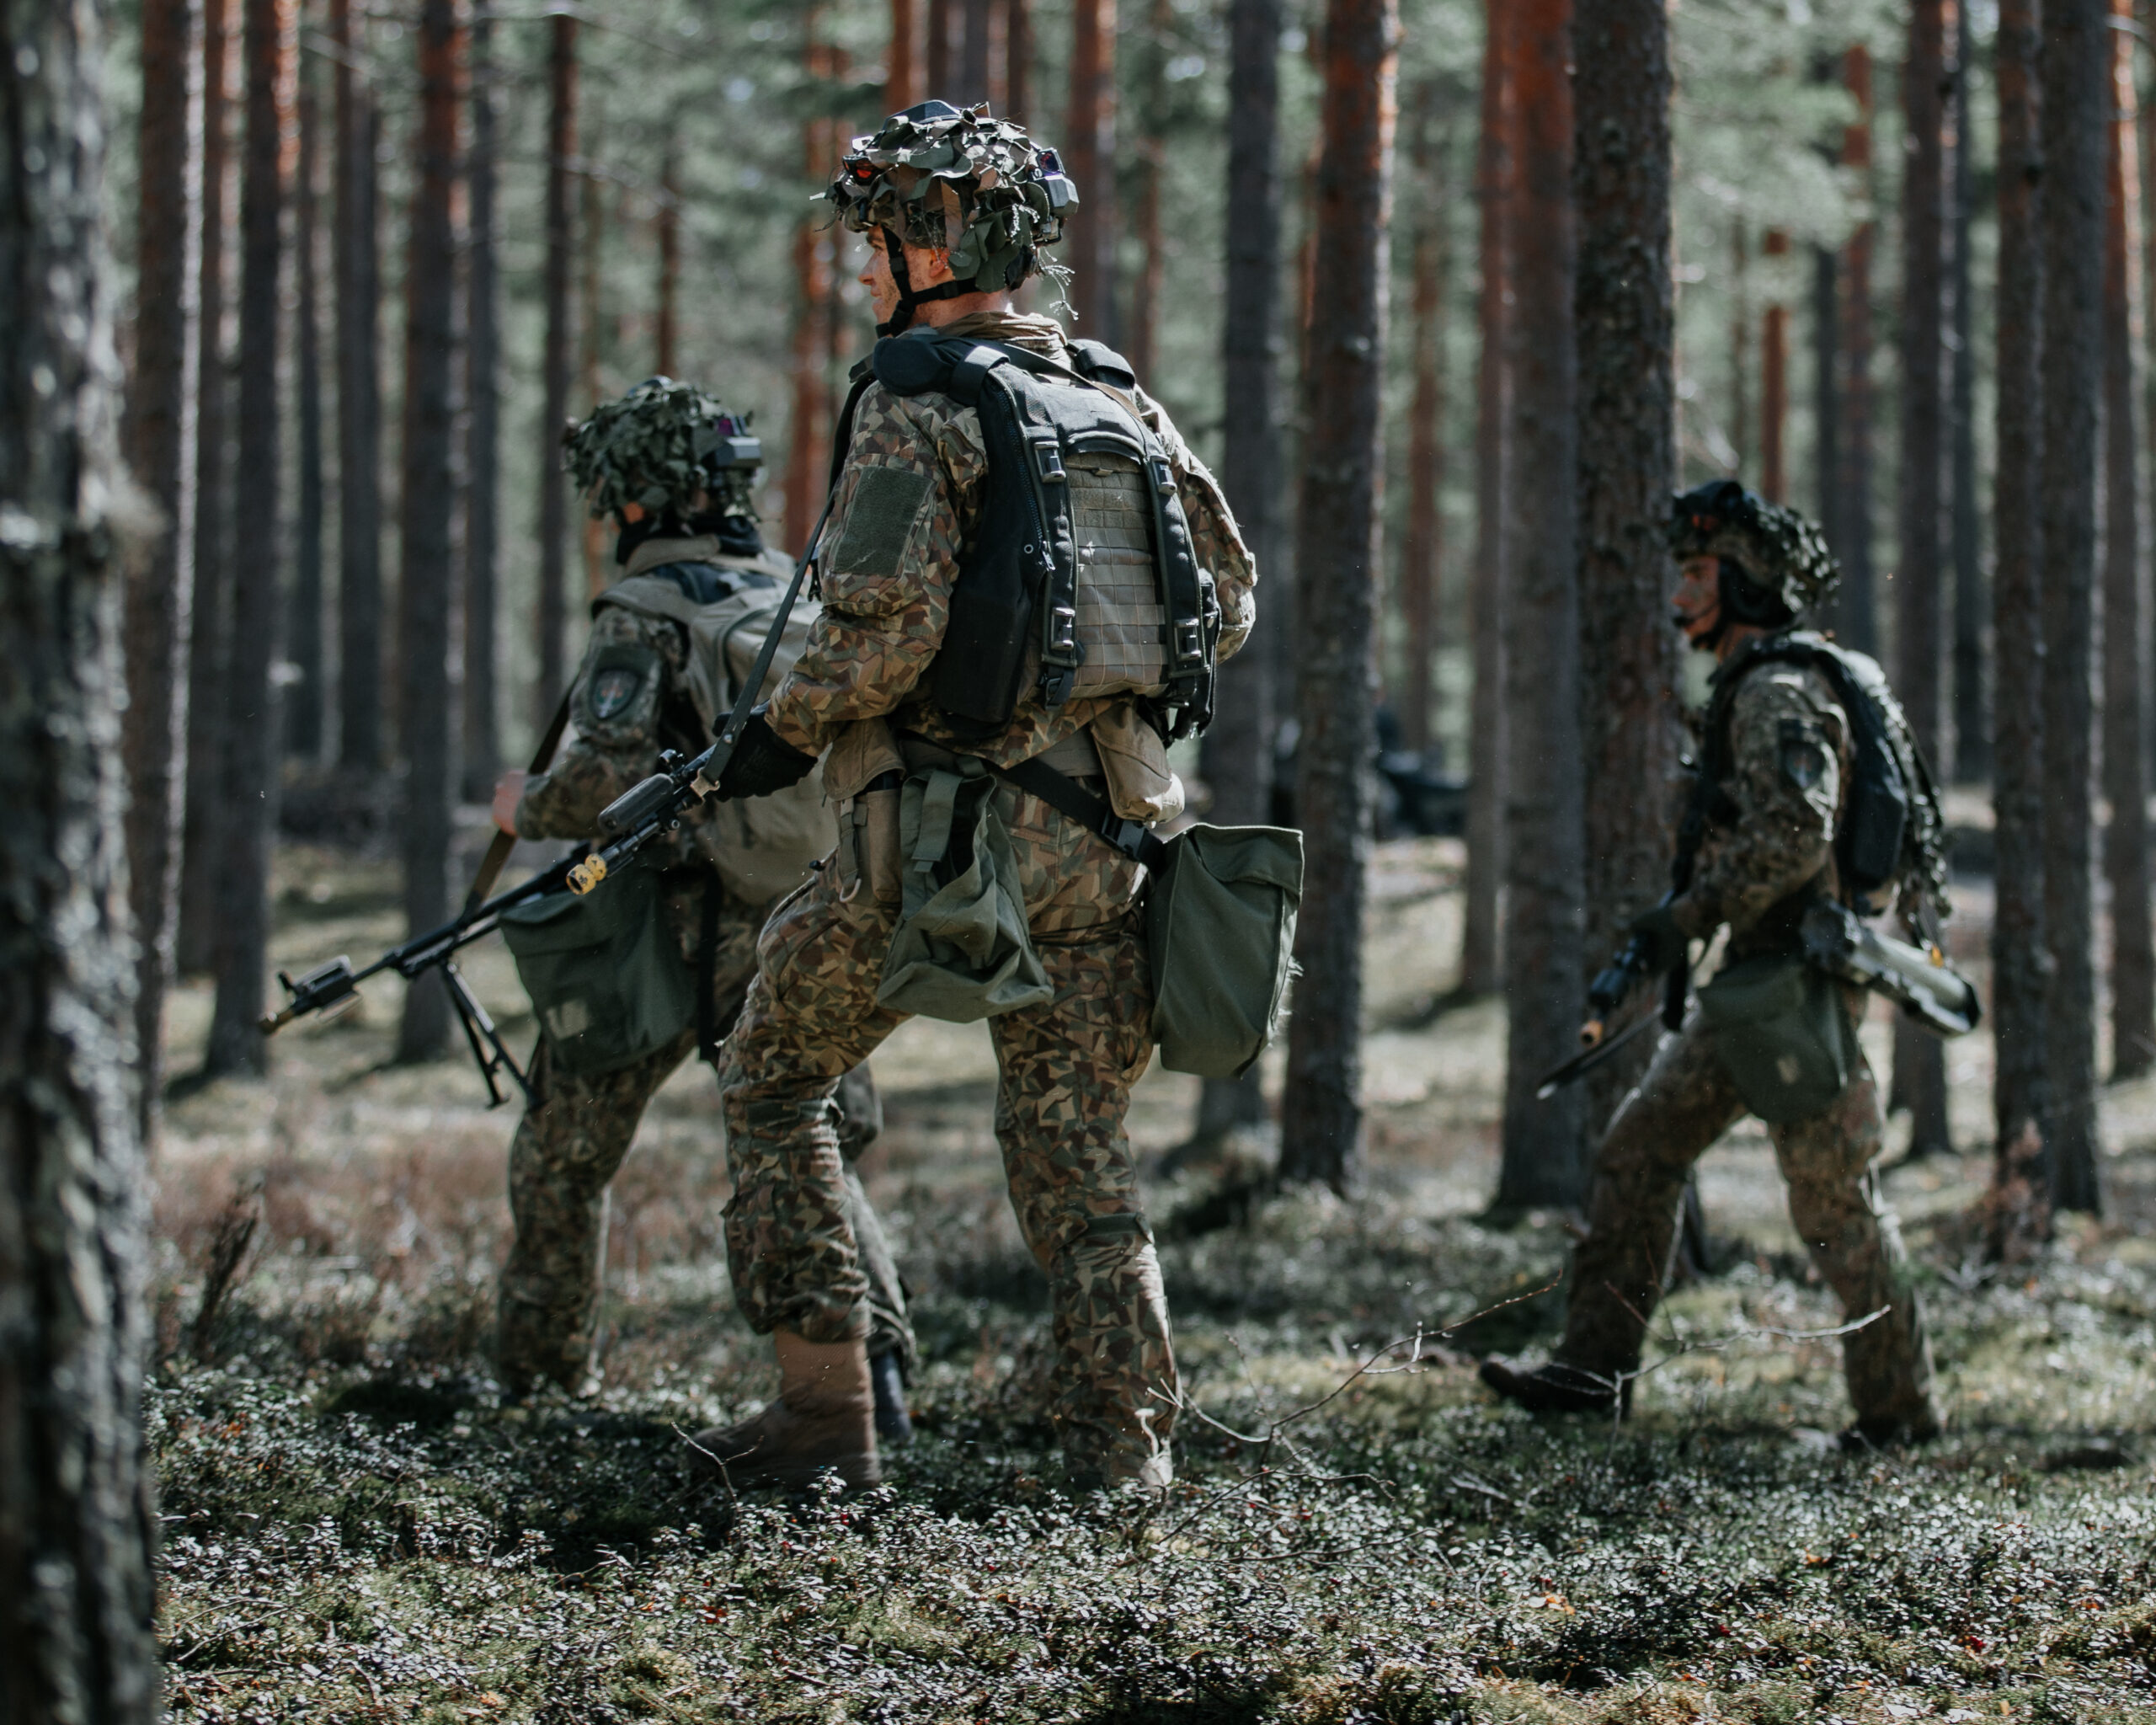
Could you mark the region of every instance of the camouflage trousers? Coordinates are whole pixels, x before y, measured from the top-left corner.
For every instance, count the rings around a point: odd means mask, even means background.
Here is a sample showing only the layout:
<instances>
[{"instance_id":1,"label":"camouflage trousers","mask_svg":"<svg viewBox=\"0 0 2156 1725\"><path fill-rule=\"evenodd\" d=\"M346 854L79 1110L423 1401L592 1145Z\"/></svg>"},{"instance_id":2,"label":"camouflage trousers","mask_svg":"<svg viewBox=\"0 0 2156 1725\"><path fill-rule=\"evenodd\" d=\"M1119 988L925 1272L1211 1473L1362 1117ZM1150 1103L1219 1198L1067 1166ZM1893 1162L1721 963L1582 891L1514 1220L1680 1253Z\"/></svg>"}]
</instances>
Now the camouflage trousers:
<instances>
[{"instance_id":1,"label":"camouflage trousers","mask_svg":"<svg viewBox=\"0 0 2156 1725\"><path fill-rule=\"evenodd\" d=\"M1715 1050L1713 1035L1696 1013L1678 1034L1665 1037L1641 1081L1617 1109L1595 1158L1587 1235L1576 1251L1566 1330L1556 1359L1607 1375L1638 1367L1648 1317L1659 1299L1670 1262L1684 1182L1695 1160L1747 1110ZM1911 1284L1897 1220L1881 1197L1870 1166L1879 1150L1883 1121L1874 1077L1860 1051L1856 1070L1843 1093L1821 1114L1769 1127L1793 1220L1817 1268L1852 1320L1886 1308L1886 1315L1844 1338L1844 1368L1849 1397L1861 1423L1927 1430L1936 1423L1931 1397L1932 1364L1918 1295ZM1846 1004L1860 1014L1865 996L1852 990Z\"/></svg>"},{"instance_id":2,"label":"camouflage trousers","mask_svg":"<svg viewBox=\"0 0 2156 1725\"><path fill-rule=\"evenodd\" d=\"M1055 992L1050 1001L988 1021L1001 1075L994 1124L1019 1226L1050 1285L1055 1350L1049 1412L1077 1477L1164 1484L1172 1477L1168 1444L1179 1391L1162 1283L1124 1124L1130 1088L1149 1065L1150 990L1134 864L1046 805L1006 784L995 800L1010 836L1035 948ZM861 1334L870 1322L867 1254L846 1204L831 1097L841 1073L866 1057L905 1019L875 998L899 911L897 882L856 873L843 837L839 855L773 915L760 938L758 970L720 1071L735 1194L726 1211L727 1242L738 1304L760 1331L785 1327L825 1343Z\"/></svg>"},{"instance_id":3,"label":"camouflage trousers","mask_svg":"<svg viewBox=\"0 0 2156 1725\"><path fill-rule=\"evenodd\" d=\"M650 1099L697 1047L695 1029L625 1067L586 1077L556 1068L542 1040L531 1074L536 1100L520 1119L509 1151L509 1187L515 1234L498 1291L497 1360L506 1386L520 1392L543 1378L579 1391L590 1384L610 1183L623 1162ZM896 1349L909 1361L914 1348L902 1288L889 1246L852 1163L880 1131L882 1108L866 1066L846 1073L837 1090L843 1204L862 1251L871 1352ZM728 896L721 900L711 992L717 1024L732 1024L755 967L759 915ZM668 895L668 918L693 969L699 957L702 888L695 887Z\"/></svg>"}]
</instances>

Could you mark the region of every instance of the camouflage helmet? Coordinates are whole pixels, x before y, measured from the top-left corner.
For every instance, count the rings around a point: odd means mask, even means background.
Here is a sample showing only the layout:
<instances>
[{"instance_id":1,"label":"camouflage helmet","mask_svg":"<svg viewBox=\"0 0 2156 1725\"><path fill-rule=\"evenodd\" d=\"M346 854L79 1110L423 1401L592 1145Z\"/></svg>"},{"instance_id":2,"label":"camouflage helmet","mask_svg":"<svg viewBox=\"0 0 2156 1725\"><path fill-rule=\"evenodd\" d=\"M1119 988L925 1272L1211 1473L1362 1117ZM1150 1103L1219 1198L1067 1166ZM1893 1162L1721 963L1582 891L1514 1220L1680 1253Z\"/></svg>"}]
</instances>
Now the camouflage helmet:
<instances>
[{"instance_id":1,"label":"camouflage helmet","mask_svg":"<svg viewBox=\"0 0 2156 1725\"><path fill-rule=\"evenodd\" d=\"M1715 556L1736 567L1747 584L1764 598L1778 601L1792 618L1824 601L1839 580L1840 569L1819 528L1797 511L1763 499L1732 479L1722 479L1674 496L1669 528L1670 547L1678 560L1702 555Z\"/></svg>"},{"instance_id":2,"label":"camouflage helmet","mask_svg":"<svg viewBox=\"0 0 2156 1725\"><path fill-rule=\"evenodd\" d=\"M595 517L603 517L633 503L655 515L670 510L685 515L700 491L711 499L707 512L753 516L752 487L762 458L760 440L748 434L750 415L729 413L714 396L693 384L657 375L641 382L616 400L599 404L588 419L565 428L566 466Z\"/></svg>"},{"instance_id":3,"label":"camouflage helmet","mask_svg":"<svg viewBox=\"0 0 2156 1725\"><path fill-rule=\"evenodd\" d=\"M953 281L942 295L934 288L914 294L902 278L900 293L910 302L969 292L1013 290L1042 267L1038 250L1062 239L1065 212L1080 200L1054 151L1037 145L1022 126L990 116L985 104L965 110L931 99L889 117L873 135L853 138L825 196L836 209L840 221L851 231L893 230L914 244L948 248ZM908 302L899 323L911 316Z\"/></svg>"}]
</instances>

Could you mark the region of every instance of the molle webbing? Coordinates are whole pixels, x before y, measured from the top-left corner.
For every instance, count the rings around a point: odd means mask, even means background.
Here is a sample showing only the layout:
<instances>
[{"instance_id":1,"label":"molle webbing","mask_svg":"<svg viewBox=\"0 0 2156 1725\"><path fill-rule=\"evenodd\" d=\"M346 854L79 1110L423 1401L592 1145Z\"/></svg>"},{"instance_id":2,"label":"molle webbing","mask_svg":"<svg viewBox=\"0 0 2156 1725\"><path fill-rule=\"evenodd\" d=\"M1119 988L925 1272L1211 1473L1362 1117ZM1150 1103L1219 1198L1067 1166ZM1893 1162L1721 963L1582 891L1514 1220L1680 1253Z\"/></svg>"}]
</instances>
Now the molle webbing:
<instances>
[{"instance_id":1,"label":"molle webbing","mask_svg":"<svg viewBox=\"0 0 2156 1725\"><path fill-rule=\"evenodd\" d=\"M1067 463L1070 514L1077 560L1076 637L1086 650L1073 683L1073 694L1164 693L1166 685L1166 614L1161 601L1152 546L1152 511L1144 470L1134 462L1091 451L1074 453Z\"/></svg>"}]
</instances>

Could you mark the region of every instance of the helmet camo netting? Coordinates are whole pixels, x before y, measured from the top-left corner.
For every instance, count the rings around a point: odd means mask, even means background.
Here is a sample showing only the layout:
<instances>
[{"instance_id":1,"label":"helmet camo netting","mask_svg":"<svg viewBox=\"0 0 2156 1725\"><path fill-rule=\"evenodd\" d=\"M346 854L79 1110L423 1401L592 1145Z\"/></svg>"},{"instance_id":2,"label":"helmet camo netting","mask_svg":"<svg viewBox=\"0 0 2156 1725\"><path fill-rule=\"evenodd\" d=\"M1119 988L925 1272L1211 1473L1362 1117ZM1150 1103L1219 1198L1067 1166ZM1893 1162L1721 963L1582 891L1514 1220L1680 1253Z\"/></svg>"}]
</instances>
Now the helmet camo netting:
<instances>
[{"instance_id":1,"label":"helmet camo netting","mask_svg":"<svg viewBox=\"0 0 2156 1725\"><path fill-rule=\"evenodd\" d=\"M853 138L825 196L851 232L894 228L915 245L948 248L953 276L973 291L995 292L1015 288L1044 266L1038 250L1062 239L1065 211L1079 200L1054 152L1037 146L1022 126L990 117L985 104L965 111L931 100L888 118L876 133Z\"/></svg>"},{"instance_id":2,"label":"helmet camo netting","mask_svg":"<svg viewBox=\"0 0 2156 1725\"><path fill-rule=\"evenodd\" d=\"M716 398L694 384L654 376L564 430L565 465L595 517L603 517L632 503L654 515L670 510L686 515L701 492L708 498L706 512L755 517L752 483L761 459L760 441L748 433L750 415L730 414Z\"/></svg>"},{"instance_id":3,"label":"helmet camo netting","mask_svg":"<svg viewBox=\"0 0 2156 1725\"><path fill-rule=\"evenodd\" d=\"M1713 482L1673 498L1669 533L1671 549L1678 559L1711 554L1737 564L1752 583L1776 595L1794 617L1823 601L1838 582L1840 569L1819 528L1797 511L1760 499L1732 479Z\"/></svg>"}]
</instances>

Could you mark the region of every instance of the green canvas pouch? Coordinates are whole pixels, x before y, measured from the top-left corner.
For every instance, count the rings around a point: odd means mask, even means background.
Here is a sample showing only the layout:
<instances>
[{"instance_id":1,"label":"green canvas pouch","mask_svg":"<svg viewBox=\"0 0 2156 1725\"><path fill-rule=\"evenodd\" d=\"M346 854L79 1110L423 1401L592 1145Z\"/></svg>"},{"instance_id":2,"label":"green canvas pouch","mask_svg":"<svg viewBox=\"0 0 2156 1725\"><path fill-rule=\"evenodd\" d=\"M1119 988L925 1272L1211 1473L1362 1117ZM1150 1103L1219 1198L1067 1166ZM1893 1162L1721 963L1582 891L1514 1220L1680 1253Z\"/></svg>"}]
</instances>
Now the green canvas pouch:
<instances>
[{"instance_id":1,"label":"green canvas pouch","mask_svg":"<svg viewBox=\"0 0 2156 1725\"><path fill-rule=\"evenodd\" d=\"M689 966L666 921L659 877L639 861L609 874L597 889L582 896L563 890L503 912L499 926L556 1062L575 1076L594 1076L632 1063L674 1041L695 1020L694 988Z\"/></svg>"},{"instance_id":2,"label":"green canvas pouch","mask_svg":"<svg viewBox=\"0 0 2156 1725\"><path fill-rule=\"evenodd\" d=\"M1276 1031L1293 969L1292 953L1303 880L1303 850L1299 831L1260 826L1224 828L1198 824L1169 840L1149 890L1146 911L1149 953L1155 996L1151 1030L1165 1068L1211 1077L1239 1076L1255 1063Z\"/></svg>"},{"instance_id":3,"label":"green canvas pouch","mask_svg":"<svg viewBox=\"0 0 2156 1725\"><path fill-rule=\"evenodd\" d=\"M1714 1037L1716 1052L1750 1111L1770 1124L1796 1120L1824 1111L1847 1086L1856 1060L1855 1033L1833 980L1798 957L1769 954L1729 964L1699 991L1701 1012Z\"/></svg>"},{"instance_id":4,"label":"green canvas pouch","mask_svg":"<svg viewBox=\"0 0 2156 1725\"><path fill-rule=\"evenodd\" d=\"M961 758L957 771L935 768L910 775L900 794L899 837L904 870L900 917L892 937L878 993L878 1002L897 1011L957 1023L970 1023L1048 1001L1054 992L1033 948L1010 839L992 804L996 782L983 762Z\"/></svg>"}]
</instances>

